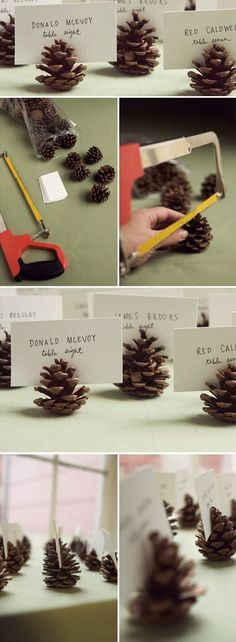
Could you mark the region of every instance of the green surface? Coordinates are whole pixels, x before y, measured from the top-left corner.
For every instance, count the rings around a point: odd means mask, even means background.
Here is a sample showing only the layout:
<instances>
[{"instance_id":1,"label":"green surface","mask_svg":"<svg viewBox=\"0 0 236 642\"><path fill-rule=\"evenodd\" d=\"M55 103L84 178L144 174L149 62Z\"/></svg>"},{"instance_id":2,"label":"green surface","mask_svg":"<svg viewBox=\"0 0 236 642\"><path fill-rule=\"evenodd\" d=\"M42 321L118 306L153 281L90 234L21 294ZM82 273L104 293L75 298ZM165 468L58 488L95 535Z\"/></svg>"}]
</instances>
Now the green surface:
<instances>
[{"instance_id":1,"label":"green surface","mask_svg":"<svg viewBox=\"0 0 236 642\"><path fill-rule=\"evenodd\" d=\"M113 386L92 386L89 400L79 411L68 417L53 416L32 404L37 395L32 388L18 388L0 391L1 407L0 438L0 452L142 452L236 452L236 425L230 425L216 421L203 412L199 392L173 393L173 378L171 377L170 384L161 397L153 399L136 399L125 394ZM168 364L169 370L173 370L172 364Z\"/></svg>"},{"instance_id":2,"label":"green surface","mask_svg":"<svg viewBox=\"0 0 236 642\"><path fill-rule=\"evenodd\" d=\"M163 70L163 44L158 42L158 46L161 56L159 65L154 72L146 76L133 76L129 74L122 74L110 65L106 63L87 64L87 74L84 81L67 94L71 96L156 96L193 96L198 97L198 95L190 86L190 80L187 75L187 70ZM1 96L25 96L44 95L46 90L45 86L35 81L36 73L36 68L33 64L29 66L0 69ZM236 95L234 91L232 95Z\"/></svg>"},{"instance_id":3,"label":"green surface","mask_svg":"<svg viewBox=\"0 0 236 642\"><path fill-rule=\"evenodd\" d=\"M98 638L106 642L116 642L116 621L117 589L116 585L106 583L99 573L88 571L82 563L80 580L74 589L64 590L53 590L47 589L43 582L42 572L43 554L43 542L42 538L33 538L33 553L31 559L13 579L0 594L0 633L5 642L12 642L16 639L20 642L69 642L75 642L79 639L84 642L97 642Z\"/></svg>"},{"instance_id":4,"label":"green surface","mask_svg":"<svg viewBox=\"0 0 236 642\"><path fill-rule=\"evenodd\" d=\"M195 535L195 528L188 531L180 530L175 540L181 547L180 551L186 559L193 559L196 563L196 574L194 578L200 586L206 588L206 594L198 598L197 602L191 609L188 616L183 620L170 625L144 627L129 623L125 615L121 617L120 642L170 642L174 641L193 642L232 642L235 636L235 597L236 563L235 555L229 562L211 562L205 561L198 551L194 543Z\"/></svg>"},{"instance_id":5,"label":"green surface","mask_svg":"<svg viewBox=\"0 0 236 642\"><path fill-rule=\"evenodd\" d=\"M69 150L60 150L57 157L48 162L38 159L35 155L25 127L11 119L5 112L0 111L1 150L7 150L50 231L49 241L62 247L68 261L68 266L64 274L58 278L42 282L22 281L20 285L55 285L59 286L74 285L114 285L117 281L117 209L116 180L110 186L111 195L107 202L100 204L89 203L87 197L94 183L91 177L81 183L72 180L70 172L63 162ZM56 103L77 125L78 138L74 150L84 154L90 146L95 144L101 148L104 157L101 164L107 163L116 167L117 148L116 143L117 118L115 100L91 99L71 100L65 99L56 99ZM3 160L0 160L0 211L8 227L14 234L35 233L39 229L14 179ZM38 180L38 176L57 170L65 185L68 195L65 200L47 205L43 203ZM15 285L4 258L0 252L0 285ZM100 164L91 167L92 177ZM33 258L45 258L34 251ZM32 259L32 253L26 256Z\"/></svg>"}]
</instances>

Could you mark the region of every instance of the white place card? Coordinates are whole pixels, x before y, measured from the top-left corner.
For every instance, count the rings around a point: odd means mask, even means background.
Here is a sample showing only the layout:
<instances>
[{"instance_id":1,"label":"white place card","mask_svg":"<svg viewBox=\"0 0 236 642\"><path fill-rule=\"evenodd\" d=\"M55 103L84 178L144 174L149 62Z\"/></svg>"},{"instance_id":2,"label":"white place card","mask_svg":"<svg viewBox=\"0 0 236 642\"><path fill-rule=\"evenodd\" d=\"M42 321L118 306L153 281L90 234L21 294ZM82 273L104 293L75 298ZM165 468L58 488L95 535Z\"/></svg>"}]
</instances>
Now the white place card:
<instances>
[{"instance_id":1,"label":"white place card","mask_svg":"<svg viewBox=\"0 0 236 642\"><path fill-rule=\"evenodd\" d=\"M167 472L157 471L156 474L158 482L160 487L162 498L170 503L177 511L183 506L185 493L190 492L190 482L189 473L188 469L181 469L175 472Z\"/></svg>"},{"instance_id":2,"label":"white place card","mask_svg":"<svg viewBox=\"0 0 236 642\"><path fill-rule=\"evenodd\" d=\"M204 11L168 12L164 14L164 69L193 69L193 60L202 59L202 51L210 45L219 43L225 45L232 59L236 59L236 10L228 10Z\"/></svg>"},{"instance_id":3,"label":"white place card","mask_svg":"<svg viewBox=\"0 0 236 642\"><path fill-rule=\"evenodd\" d=\"M223 513L229 516L231 515L231 503L232 499L236 500L236 474L232 472L227 472L229 473L224 473L218 474L216 478L217 480Z\"/></svg>"},{"instance_id":4,"label":"white place card","mask_svg":"<svg viewBox=\"0 0 236 642\"><path fill-rule=\"evenodd\" d=\"M223 287L185 287L184 290L184 296L188 297L198 297L199 301L198 308L198 323L202 323L203 319L203 315L209 319L209 296L211 295L226 294L226 289ZM229 294L231 292L236 294L236 289L232 288L227 288L227 291ZM221 323L220 325L231 325L231 318L230 321L226 323Z\"/></svg>"},{"instance_id":5,"label":"white place card","mask_svg":"<svg viewBox=\"0 0 236 642\"><path fill-rule=\"evenodd\" d=\"M120 319L103 319L83 320L74 320L50 321L27 323L13 323L11 327L12 355L11 380L12 386L30 386L38 383L43 365L49 366L53 363L55 358L67 361L77 370L81 384L98 383L112 383L122 381L122 332Z\"/></svg>"},{"instance_id":6,"label":"white place card","mask_svg":"<svg viewBox=\"0 0 236 642\"><path fill-rule=\"evenodd\" d=\"M62 305L62 297L58 295L55 296L51 299L45 296L39 296L37 297L29 295L20 297L16 296L0 296L0 330L4 330L11 331L11 322L27 322L57 319L62 319L63 312Z\"/></svg>"},{"instance_id":7,"label":"white place card","mask_svg":"<svg viewBox=\"0 0 236 642\"><path fill-rule=\"evenodd\" d=\"M158 339L158 345L165 345L165 353L169 358L173 358L173 329L177 327L185 328L196 327L197 323L198 299L177 298L137 296L131 294L129 297L122 295L98 293L88 294L92 304L89 308L93 317L122 317L123 337L124 343L138 337L140 328L146 330L148 336L155 335Z\"/></svg>"},{"instance_id":8,"label":"white place card","mask_svg":"<svg viewBox=\"0 0 236 642\"><path fill-rule=\"evenodd\" d=\"M174 331L174 389L176 392L185 391L201 391L207 389L206 382L217 383L216 373L218 369L226 366L230 363L236 361L236 331L235 327L214 328L178 329Z\"/></svg>"},{"instance_id":9,"label":"white place card","mask_svg":"<svg viewBox=\"0 0 236 642\"><path fill-rule=\"evenodd\" d=\"M196 10L199 11L204 11L215 10L219 8L221 8L216 4L220 0L196 0ZM222 8L226 8L224 7L220 7ZM223 1L226 2L226 0Z\"/></svg>"},{"instance_id":10,"label":"white place card","mask_svg":"<svg viewBox=\"0 0 236 642\"><path fill-rule=\"evenodd\" d=\"M184 11L185 0L115 0L117 11L117 21L118 25L124 25L128 21L132 20L132 10L135 10L139 12L139 16L144 18L150 21L150 27L156 27L157 35L159 39L163 39L163 14L167 11Z\"/></svg>"},{"instance_id":11,"label":"white place card","mask_svg":"<svg viewBox=\"0 0 236 642\"><path fill-rule=\"evenodd\" d=\"M2 536L3 542L4 555L4 559L6 559L8 556L8 550L9 532L9 523L5 521L4 521L0 523L0 532Z\"/></svg>"},{"instance_id":12,"label":"white place card","mask_svg":"<svg viewBox=\"0 0 236 642\"><path fill-rule=\"evenodd\" d=\"M146 577L149 569L149 556L148 535L154 531L158 531L162 536L172 537L169 525L154 470L151 466L144 466L134 473L125 477L120 480L120 597L123 604L125 604L134 590L136 590L142 584Z\"/></svg>"},{"instance_id":13,"label":"white place card","mask_svg":"<svg viewBox=\"0 0 236 642\"><path fill-rule=\"evenodd\" d=\"M101 529L101 531L103 535L104 542L104 546L103 550L107 552L111 557L113 561L116 568L117 568L117 562L114 547L112 541L111 534L107 531L103 529Z\"/></svg>"},{"instance_id":14,"label":"white place card","mask_svg":"<svg viewBox=\"0 0 236 642\"><path fill-rule=\"evenodd\" d=\"M214 470L210 469L202 474L195 478L195 483L202 521L204 530L205 537L207 540L211 533L211 528L210 511L212 506L213 506L221 511L221 503L218 491L216 476Z\"/></svg>"},{"instance_id":15,"label":"white place card","mask_svg":"<svg viewBox=\"0 0 236 642\"><path fill-rule=\"evenodd\" d=\"M217 8L220 9L235 9L236 7L236 0L217 0Z\"/></svg>"},{"instance_id":16,"label":"white place card","mask_svg":"<svg viewBox=\"0 0 236 642\"><path fill-rule=\"evenodd\" d=\"M236 294L231 293L221 294L210 294L209 299L209 315L210 325L217 327L230 326L232 323L232 313L236 308Z\"/></svg>"},{"instance_id":17,"label":"white place card","mask_svg":"<svg viewBox=\"0 0 236 642\"><path fill-rule=\"evenodd\" d=\"M0 13L1 19L4 19L4 13L7 23L9 19L9 14L13 16L14 16L15 12L15 7L18 6L33 6L38 4L43 5L52 3L52 0L0 0ZM62 0L53 0L53 4L58 4L62 3Z\"/></svg>"},{"instance_id":18,"label":"white place card","mask_svg":"<svg viewBox=\"0 0 236 642\"><path fill-rule=\"evenodd\" d=\"M44 46L51 46L56 39L65 41L73 48L81 63L115 61L117 56L116 37L117 32L116 21L116 11L115 4L109 1L85 3L67 4L27 7L15 7L15 64L38 64L41 59L41 52Z\"/></svg>"}]
</instances>

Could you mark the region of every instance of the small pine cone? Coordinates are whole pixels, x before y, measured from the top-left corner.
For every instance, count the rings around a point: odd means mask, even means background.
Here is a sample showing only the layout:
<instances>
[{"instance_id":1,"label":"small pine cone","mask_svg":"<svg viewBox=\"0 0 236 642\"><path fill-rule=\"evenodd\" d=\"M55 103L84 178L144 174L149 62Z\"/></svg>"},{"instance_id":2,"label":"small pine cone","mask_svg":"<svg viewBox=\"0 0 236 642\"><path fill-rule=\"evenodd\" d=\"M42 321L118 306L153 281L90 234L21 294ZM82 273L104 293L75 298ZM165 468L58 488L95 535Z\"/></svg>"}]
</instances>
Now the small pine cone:
<instances>
[{"instance_id":1,"label":"small pine cone","mask_svg":"<svg viewBox=\"0 0 236 642\"><path fill-rule=\"evenodd\" d=\"M163 365L168 356L158 354L164 350L164 346L153 345L157 342L157 337L152 336L148 338L145 331L140 328L140 337L133 340L132 344L124 344L125 350L123 357L123 382L115 385L129 395L142 398L146 398L159 397L168 385L167 380L170 376L168 371Z\"/></svg>"},{"instance_id":2,"label":"small pine cone","mask_svg":"<svg viewBox=\"0 0 236 642\"><path fill-rule=\"evenodd\" d=\"M165 500L163 502L167 517L170 527L171 531L173 536L176 536L178 532L179 527L177 515L176 515L174 507Z\"/></svg>"},{"instance_id":3,"label":"small pine cone","mask_svg":"<svg viewBox=\"0 0 236 642\"><path fill-rule=\"evenodd\" d=\"M78 538L76 546L76 553L80 559L81 561L85 561L87 553L87 550L88 546L86 541L81 539L82 538Z\"/></svg>"},{"instance_id":4,"label":"small pine cone","mask_svg":"<svg viewBox=\"0 0 236 642\"><path fill-rule=\"evenodd\" d=\"M89 389L85 386L79 387L79 379L74 376L75 369L69 366L68 362L61 360L55 359L55 362L50 367L44 366L43 370L40 374L42 378L40 381L40 385L33 389L40 392L50 399L38 397L33 403L47 411L57 415L69 415L78 410L87 402Z\"/></svg>"},{"instance_id":5,"label":"small pine cone","mask_svg":"<svg viewBox=\"0 0 236 642\"><path fill-rule=\"evenodd\" d=\"M92 548L90 552L86 555L85 560L85 564L88 569L92 571L99 571L101 567L101 561L98 559L97 554L94 548Z\"/></svg>"},{"instance_id":6,"label":"small pine cone","mask_svg":"<svg viewBox=\"0 0 236 642\"><path fill-rule=\"evenodd\" d=\"M10 334L5 331L5 340L0 342L0 388L10 388L11 384L11 338Z\"/></svg>"},{"instance_id":7,"label":"small pine cone","mask_svg":"<svg viewBox=\"0 0 236 642\"><path fill-rule=\"evenodd\" d=\"M150 570L147 578L143 586L137 590L130 602L129 609L134 618L141 623L148 624L164 623L168 624L187 615L192 605L196 603L198 597L206 592L194 582L193 578L195 567L194 561L186 561L179 553L179 546L167 537L163 538L157 533L152 533L149 538L152 546L152 561L150 561Z\"/></svg>"},{"instance_id":8,"label":"small pine cone","mask_svg":"<svg viewBox=\"0 0 236 642\"><path fill-rule=\"evenodd\" d=\"M180 251L191 253L192 252L199 252L203 251L208 248L212 240L213 240L212 229L209 224L207 218L202 216L199 214L188 223L182 228L188 231L188 235L185 240L178 244L177 249Z\"/></svg>"},{"instance_id":9,"label":"small pine cone","mask_svg":"<svg viewBox=\"0 0 236 642\"><path fill-rule=\"evenodd\" d=\"M73 167L81 162L81 159L80 154L79 154L75 152L70 152L67 156L65 160L65 164L70 168L74 168Z\"/></svg>"},{"instance_id":10,"label":"small pine cone","mask_svg":"<svg viewBox=\"0 0 236 642\"><path fill-rule=\"evenodd\" d=\"M66 132L68 133L61 134L58 138L58 142L59 142L61 147L65 149L71 148L76 144L77 138L76 134L75 134L71 132Z\"/></svg>"},{"instance_id":11,"label":"small pine cone","mask_svg":"<svg viewBox=\"0 0 236 642\"><path fill-rule=\"evenodd\" d=\"M126 22L126 26L118 26L117 47L117 62L110 63L120 71L126 73L138 75L146 75L152 72L159 63L158 59L160 56L158 49L155 48L155 44L158 38L155 34L156 29L148 26L149 20L139 17L139 12L133 10L131 20Z\"/></svg>"},{"instance_id":12,"label":"small pine cone","mask_svg":"<svg viewBox=\"0 0 236 642\"><path fill-rule=\"evenodd\" d=\"M73 53L74 49L65 42L61 40L55 40L51 46L45 46L42 52L42 64L36 66L36 68L46 72L47 75L41 75L36 77L36 80L53 90L60 91L67 91L71 89L82 81L83 81L85 76L86 66L78 63L77 58Z\"/></svg>"},{"instance_id":13,"label":"small pine cone","mask_svg":"<svg viewBox=\"0 0 236 642\"><path fill-rule=\"evenodd\" d=\"M84 180L88 177L90 176L90 170L84 164L80 163L79 163L75 165L74 166L72 170L72 179L80 182Z\"/></svg>"},{"instance_id":14,"label":"small pine cone","mask_svg":"<svg viewBox=\"0 0 236 642\"><path fill-rule=\"evenodd\" d=\"M24 563L25 563L29 560L31 556L31 552L32 546L30 541L28 537L24 535L21 541L21 553L24 559Z\"/></svg>"},{"instance_id":15,"label":"small pine cone","mask_svg":"<svg viewBox=\"0 0 236 642\"><path fill-rule=\"evenodd\" d=\"M236 89L236 69L235 62L231 60L227 51L223 45L219 44L213 44L203 51L203 62L194 60L193 63L197 71L189 71L188 74L192 81L190 85L198 93L202 95L215 96L226 96Z\"/></svg>"},{"instance_id":16,"label":"small pine cone","mask_svg":"<svg viewBox=\"0 0 236 642\"><path fill-rule=\"evenodd\" d=\"M161 203L163 207L169 208L175 211L185 214L190 211L191 203L191 191L188 189L187 184L184 186L178 183L178 180L167 182L163 187L161 193Z\"/></svg>"},{"instance_id":17,"label":"small pine cone","mask_svg":"<svg viewBox=\"0 0 236 642\"><path fill-rule=\"evenodd\" d=\"M98 183L102 183L106 184L111 182L114 180L115 176L115 170L112 166L108 165L105 165L100 168L95 177L95 179Z\"/></svg>"},{"instance_id":18,"label":"small pine cone","mask_svg":"<svg viewBox=\"0 0 236 642\"><path fill-rule=\"evenodd\" d=\"M7 567L8 571L10 575L14 575L20 571L24 563L24 559L22 555L17 546L13 545L12 543L8 541L7 545L8 549L8 554L6 559ZM4 552L3 543L1 543L0 550L0 557L4 558L5 559Z\"/></svg>"},{"instance_id":19,"label":"small pine cone","mask_svg":"<svg viewBox=\"0 0 236 642\"><path fill-rule=\"evenodd\" d=\"M133 190L132 190L134 198L141 198L151 193L152 190L151 175L147 170L145 170L144 175L136 180L133 185Z\"/></svg>"},{"instance_id":20,"label":"small pine cone","mask_svg":"<svg viewBox=\"0 0 236 642\"><path fill-rule=\"evenodd\" d=\"M110 192L106 186L98 184L100 185L94 185L90 193L89 198L90 201L96 203L101 203L107 201L110 195Z\"/></svg>"},{"instance_id":21,"label":"small pine cone","mask_svg":"<svg viewBox=\"0 0 236 642\"><path fill-rule=\"evenodd\" d=\"M180 166L176 163L170 162L169 161L157 165L152 167L145 170L150 172L151 190L153 192L158 192L162 190L168 182L174 183L183 188L190 194L192 194L192 189L190 183L186 174Z\"/></svg>"},{"instance_id":22,"label":"small pine cone","mask_svg":"<svg viewBox=\"0 0 236 642\"><path fill-rule=\"evenodd\" d=\"M179 523L182 528L195 527L198 523L200 519L200 512L198 503L194 503L193 498L189 494L185 494L184 501L184 505L179 512Z\"/></svg>"},{"instance_id":23,"label":"small pine cone","mask_svg":"<svg viewBox=\"0 0 236 642\"><path fill-rule=\"evenodd\" d=\"M233 525L233 528L236 529L236 502L233 498L231 501L231 514L230 519Z\"/></svg>"},{"instance_id":24,"label":"small pine cone","mask_svg":"<svg viewBox=\"0 0 236 642\"><path fill-rule=\"evenodd\" d=\"M80 566L76 559L75 555L66 544L63 544L60 538L59 542L61 554L61 567L60 567L57 554L55 539L53 542L48 548L45 554L43 569L44 581L47 587L59 589L70 588L74 587L80 579Z\"/></svg>"},{"instance_id":25,"label":"small pine cone","mask_svg":"<svg viewBox=\"0 0 236 642\"><path fill-rule=\"evenodd\" d=\"M204 200L208 198L216 192L216 174L209 174L204 180L201 186L201 196Z\"/></svg>"},{"instance_id":26,"label":"small pine cone","mask_svg":"<svg viewBox=\"0 0 236 642\"><path fill-rule=\"evenodd\" d=\"M208 539L206 541L202 520L199 524L196 536L196 545L202 555L206 558L212 561L227 561L236 553L236 532L230 519L214 507L211 507L210 515L212 531Z\"/></svg>"},{"instance_id":27,"label":"small pine cone","mask_svg":"<svg viewBox=\"0 0 236 642\"><path fill-rule=\"evenodd\" d=\"M0 558L0 591L4 589L12 578L12 577L9 572L8 566L6 560L4 560L1 556Z\"/></svg>"},{"instance_id":28,"label":"small pine cone","mask_svg":"<svg viewBox=\"0 0 236 642\"><path fill-rule=\"evenodd\" d=\"M85 155L84 159L86 164L95 164L99 162L103 157L103 155L101 151L98 147L94 146L91 146Z\"/></svg>"},{"instance_id":29,"label":"small pine cone","mask_svg":"<svg viewBox=\"0 0 236 642\"><path fill-rule=\"evenodd\" d=\"M216 376L218 380L218 384L206 383L207 386L211 395L204 393L202 393L200 397L202 401L204 401L203 411L220 421L233 424L236 423L236 365L228 363L227 367L223 368L217 372Z\"/></svg>"},{"instance_id":30,"label":"small pine cone","mask_svg":"<svg viewBox=\"0 0 236 642\"><path fill-rule=\"evenodd\" d=\"M74 536L72 539L72 541L70 543L70 548L72 551L72 552L76 553L77 551L77 549L78 537Z\"/></svg>"},{"instance_id":31,"label":"small pine cone","mask_svg":"<svg viewBox=\"0 0 236 642\"><path fill-rule=\"evenodd\" d=\"M42 157L46 160L50 160L54 157L55 153L55 145L52 143L45 143L39 150Z\"/></svg>"},{"instance_id":32,"label":"small pine cone","mask_svg":"<svg viewBox=\"0 0 236 642\"><path fill-rule=\"evenodd\" d=\"M15 19L9 14L10 19L8 23L1 21L0 22L2 29L0 32L0 65L9 66L14 66L15 62Z\"/></svg>"},{"instance_id":33,"label":"small pine cone","mask_svg":"<svg viewBox=\"0 0 236 642\"><path fill-rule=\"evenodd\" d=\"M103 556L101 564L101 568L100 571L104 579L108 582L113 583L117 583L117 578L118 574L117 569L112 558L108 553L107 555ZM117 553L115 553L116 561L118 561L118 558Z\"/></svg>"}]
</instances>

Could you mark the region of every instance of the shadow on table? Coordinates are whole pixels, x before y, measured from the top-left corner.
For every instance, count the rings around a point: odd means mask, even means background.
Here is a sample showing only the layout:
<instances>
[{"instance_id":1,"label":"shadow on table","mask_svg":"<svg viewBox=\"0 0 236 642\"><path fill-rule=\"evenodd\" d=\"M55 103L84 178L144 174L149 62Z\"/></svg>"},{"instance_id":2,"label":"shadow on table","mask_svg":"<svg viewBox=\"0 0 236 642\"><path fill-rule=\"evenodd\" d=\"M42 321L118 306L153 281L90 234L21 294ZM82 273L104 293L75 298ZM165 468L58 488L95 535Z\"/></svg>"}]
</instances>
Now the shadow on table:
<instances>
[{"instance_id":1,"label":"shadow on table","mask_svg":"<svg viewBox=\"0 0 236 642\"><path fill-rule=\"evenodd\" d=\"M124 75L127 75L121 73L117 70L116 70L110 65L106 67L102 67L99 69L93 70L93 74L100 76L108 77L109 78L113 78L113 79L117 77L120 78L124 78Z\"/></svg>"},{"instance_id":2,"label":"shadow on table","mask_svg":"<svg viewBox=\"0 0 236 642\"><path fill-rule=\"evenodd\" d=\"M204 567L208 567L210 570L214 569L218 571L219 569L223 569L230 568L234 566L235 566L236 561L234 559L230 559L226 561L216 561L216 562L205 559L206 560L202 560L201 563Z\"/></svg>"},{"instance_id":3,"label":"shadow on table","mask_svg":"<svg viewBox=\"0 0 236 642\"><path fill-rule=\"evenodd\" d=\"M161 642L166 640L169 642L173 639L175 641L179 639L184 635L190 634L191 635L193 634L193 630L200 634L202 629L205 625L205 622L200 618L189 615L186 618L168 625L150 625L150 629L148 626L148 640ZM144 630L140 624L141 623L134 623L131 621L129 621L130 625L129 632L129 640L140 640L144 641L144 634L147 630L147 626L146 624Z\"/></svg>"},{"instance_id":4,"label":"shadow on table","mask_svg":"<svg viewBox=\"0 0 236 642\"><path fill-rule=\"evenodd\" d=\"M41 84L36 81L35 80L35 84L29 85L24 86L23 89L34 94L34 96L38 95L46 97L50 98L52 94L46 95L44 95L48 92L45 92L45 85ZM54 97L56 97L56 92L54 92ZM35 76L37 71L35 68Z\"/></svg>"},{"instance_id":5,"label":"shadow on table","mask_svg":"<svg viewBox=\"0 0 236 642\"><path fill-rule=\"evenodd\" d=\"M48 412L47 414L44 410L44 412L39 412L40 409L32 407L33 408L26 408L14 411L14 415L15 414L19 416L19 414L26 417L33 418L37 418L39 419L42 418L45 420L46 416L48 420L52 420L56 418L65 418L65 415L56 415L52 413Z\"/></svg>"},{"instance_id":6,"label":"shadow on table","mask_svg":"<svg viewBox=\"0 0 236 642\"><path fill-rule=\"evenodd\" d=\"M205 413L204 414L196 416L192 416L185 419L185 421L187 421L194 426L202 426L210 428L226 428L226 422L220 421L214 422L214 419L209 416ZM230 426L230 424L227 425ZM231 426L233 425L232 423Z\"/></svg>"}]
</instances>

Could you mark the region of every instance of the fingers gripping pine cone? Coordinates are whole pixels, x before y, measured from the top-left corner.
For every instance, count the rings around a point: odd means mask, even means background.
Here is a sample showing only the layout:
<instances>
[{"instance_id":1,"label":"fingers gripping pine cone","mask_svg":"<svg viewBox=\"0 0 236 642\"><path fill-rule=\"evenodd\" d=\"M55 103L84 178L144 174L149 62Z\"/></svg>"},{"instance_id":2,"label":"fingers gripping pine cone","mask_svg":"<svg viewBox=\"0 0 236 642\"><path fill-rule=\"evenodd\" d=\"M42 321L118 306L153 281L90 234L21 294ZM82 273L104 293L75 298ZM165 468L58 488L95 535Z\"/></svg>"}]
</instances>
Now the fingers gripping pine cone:
<instances>
[{"instance_id":1,"label":"fingers gripping pine cone","mask_svg":"<svg viewBox=\"0 0 236 642\"><path fill-rule=\"evenodd\" d=\"M36 76L36 80L51 89L58 91L66 91L71 89L85 79L86 66L78 63L77 58L73 53L74 49L61 40L55 40L54 44L49 47L45 45L42 55L42 64L36 66L36 68L46 72L47 75Z\"/></svg>"},{"instance_id":2,"label":"fingers gripping pine cone","mask_svg":"<svg viewBox=\"0 0 236 642\"><path fill-rule=\"evenodd\" d=\"M192 578L195 566L193 561L186 561L179 554L178 545L167 538L163 538L157 533L150 534L150 541L152 548L152 567L146 580L143 587L136 592L129 605L130 611L134 618L143 623L168 623L176 620L186 615L191 607L197 600L198 596L202 595L205 591L194 582Z\"/></svg>"},{"instance_id":3,"label":"fingers gripping pine cone","mask_svg":"<svg viewBox=\"0 0 236 642\"><path fill-rule=\"evenodd\" d=\"M169 372L163 365L168 356L159 354L166 348L156 345L157 337L147 337L146 331L141 329L139 338L133 340L132 344L124 344L125 350L123 357L123 383L115 384L120 389L130 395L138 397L144 397L148 398L160 396L168 385L166 380L170 377Z\"/></svg>"},{"instance_id":4,"label":"fingers gripping pine cone","mask_svg":"<svg viewBox=\"0 0 236 642\"><path fill-rule=\"evenodd\" d=\"M139 75L145 75L151 73L159 63L158 59L160 56L159 52L155 45L158 38L155 34L156 29L148 26L150 21L139 17L138 11L132 11L132 19L126 22L126 26L118 26L117 47L117 62L110 63L120 71L125 73Z\"/></svg>"},{"instance_id":5,"label":"fingers gripping pine cone","mask_svg":"<svg viewBox=\"0 0 236 642\"><path fill-rule=\"evenodd\" d=\"M0 31L0 65L9 66L14 66L15 62L15 20L13 16L9 15L9 22L0 21L0 24L2 28Z\"/></svg>"},{"instance_id":6,"label":"fingers gripping pine cone","mask_svg":"<svg viewBox=\"0 0 236 642\"><path fill-rule=\"evenodd\" d=\"M203 51L203 61L192 61L197 71L189 71L188 74L192 81L189 85L202 95L217 96L226 96L236 89L236 69L235 62L231 60L227 51L223 45L217 44L213 44Z\"/></svg>"},{"instance_id":7,"label":"fingers gripping pine cone","mask_svg":"<svg viewBox=\"0 0 236 642\"><path fill-rule=\"evenodd\" d=\"M0 388L10 388L11 382L11 337L9 333L5 331L5 340L0 341Z\"/></svg>"},{"instance_id":8,"label":"fingers gripping pine cone","mask_svg":"<svg viewBox=\"0 0 236 642\"><path fill-rule=\"evenodd\" d=\"M193 527L197 525L200 519L200 512L198 503L194 503L193 499L189 494L185 494L184 501L184 505L179 512L179 520L180 526L184 528Z\"/></svg>"},{"instance_id":9,"label":"fingers gripping pine cone","mask_svg":"<svg viewBox=\"0 0 236 642\"><path fill-rule=\"evenodd\" d=\"M212 531L208 539L206 541L202 520L199 524L196 536L196 545L202 555L206 558L212 561L226 561L234 555L236 551L236 532L230 519L213 506L210 513Z\"/></svg>"},{"instance_id":10,"label":"fingers gripping pine cone","mask_svg":"<svg viewBox=\"0 0 236 642\"><path fill-rule=\"evenodd\" d=\"M93 547L90 552L86 555L85 560L85 564L88 569L92 571L99 571L101 567L101 562L98 558L96 551Z\"/></svg>"},{"instance_id":11,"label":"fingers gripping pine cone","mask_svg":"<svg viewBox=\"0 0 236 642\"><path fill-rule=\"evenodd\" d=\"M188 233L188 235L186 239L178 244L177 249L182 252L191 253L200 252L206 250L209 246L212 240L213 240L212 229L209 224L207 218L202 216L199 214L183 227Z\"/></svg>"},{"instance_id":12,"label":"fingers gripping pine cone","mask_svg":"<svg viewBox=\"0 0 236 642\"><path fill-rule=\"evenodd\" d=\"M0 591L4 589L12 578L11 574L9 572L8 566L6 560L4 560L1 556L0 558Z\"/></svg>"},{"instance_id":13,"label":"fingers gripping pine cone","mask_svg":"<svg viewBox=\"0 0 236 642\"><path fill-rule=\"evenodd\" d=\"M228 364L228 366L218 371L216 375L219 384L206 383L209 390L210 394L202 393L200 397L202 401L204 401L203 411L220 421L228 423L236 423L236 366L233 364Z\"/></svg>"},{"instance_id":14,"label":"fingers gripping pine cone","mask_svg":"<svg viewBox=\"0 0 236 642\"><path fill-rule=\"evenodd\" d=\"M165 500L163 502L167 517L172 533L173 536L176 536L179 528L179 525L177 515L176 515L174 507Z\"/></svg>"},{"instance_id":15,"label":"fingers gripping pine cone","mask_svg":"<svg viewBox=\"0 0 236 642\"><path fill-rule=\"evenodd\" d=\"M40 386L35 387L34 389L50 398L39 398L34 400L34 404L54 414L61 415L70 415L86 403L88 399L89 388L85 386L79 387L79 379L74 376L75 369L71 367L68 363L62 360L55 359L55 362L50 367L44 366L41 375Z\"/></svg>"},{"instance_id":16,"label":"fingers gripping pine cone","mask_svg":"<svg viewBox=\"0 0 236 642\"><path fill-rule=\"evenodd\" d=\"M118 575L117 568L112 558L108 553L107 555L106 555L102 558L101 567L100 571L104 579L108 582L113 583L117 583L117 579ZM118 562L118 557L116 552L115 554L116 562Z\"/></svg>"},{"instance_id":17,"label":"fingers gripping pine cone","mask_svg":"<svg viewBox=\"0 0 236 642\"><path fill-rule=\"evenodd\" d=\"M71 588L75 586L80 579L80 566L76 559L75 555L66 544L62 543L61 538L59 542L61 554L61 567L59 564L55 539L45 553L43 568L44 581L47 587L56 589Z\"/></svg>"}]
</instances>

